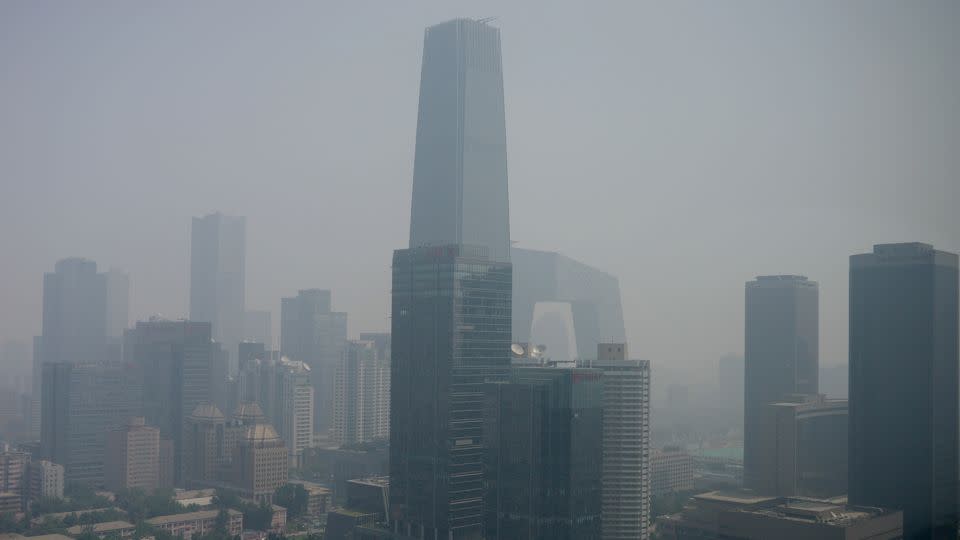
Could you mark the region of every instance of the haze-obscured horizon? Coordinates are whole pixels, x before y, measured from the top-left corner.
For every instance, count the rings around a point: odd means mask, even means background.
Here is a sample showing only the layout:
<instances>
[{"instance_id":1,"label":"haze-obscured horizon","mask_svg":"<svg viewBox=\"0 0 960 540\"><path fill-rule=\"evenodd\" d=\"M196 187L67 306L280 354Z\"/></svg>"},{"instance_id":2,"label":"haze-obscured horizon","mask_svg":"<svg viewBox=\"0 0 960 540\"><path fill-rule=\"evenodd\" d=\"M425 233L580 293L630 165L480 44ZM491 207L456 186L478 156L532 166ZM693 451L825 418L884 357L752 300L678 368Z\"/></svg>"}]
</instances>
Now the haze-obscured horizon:
<instances>
[{"instance_id":1,"label":"haze-obscured horizon","mask_svg":"<svg viewBox=\"0 0 960 540\"><path fill-rule=\"evenodd\" d=\"M279 337L279 300L304 288L330 288L335 310L349 312L349 333L389 330L390 252L406 246L423 29L452 17L496 17L502 38L508 148L512 238L520 247L557 251L618 276L631 355L686 370L743 350L743 283L760 274L803 274L820 283L821 366L847 362L847 257L886 242L923 241L947 251L960 252L960 2L738 2L602 3L463 3L169 2L165 3L9 1L0 4L0 248L5 262L0 283L0 340L28 340L40 331L43 274L64 256L85 256L103 268L121 267L131 275L131 323L157 313L173 318L186 316L189 290L190 217L217 211L247 217L247 309L269 309Z\"/></svg>"}]
</instances>

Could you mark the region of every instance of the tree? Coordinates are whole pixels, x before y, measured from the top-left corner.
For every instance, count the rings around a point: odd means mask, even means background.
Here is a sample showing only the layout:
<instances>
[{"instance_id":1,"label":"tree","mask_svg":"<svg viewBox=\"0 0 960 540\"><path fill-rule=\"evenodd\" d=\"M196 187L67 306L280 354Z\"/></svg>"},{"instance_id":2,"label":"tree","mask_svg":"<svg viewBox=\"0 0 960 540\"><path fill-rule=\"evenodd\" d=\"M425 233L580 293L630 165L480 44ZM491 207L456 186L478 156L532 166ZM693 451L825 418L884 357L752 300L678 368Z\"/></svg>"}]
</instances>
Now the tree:
<instances>
[{"instance_id":1,"label":"tree","mask_svg":"<svg viewBox=\"0 0 960 540\"><path fill-rule=\"evenodd\" d=\"M293 520L305 514L307 510L309 499L309 495L305 488L300 484L285 484L276 490L274 499L277 505L286 508L288 519Z\"/></svg>"}]
</instances>

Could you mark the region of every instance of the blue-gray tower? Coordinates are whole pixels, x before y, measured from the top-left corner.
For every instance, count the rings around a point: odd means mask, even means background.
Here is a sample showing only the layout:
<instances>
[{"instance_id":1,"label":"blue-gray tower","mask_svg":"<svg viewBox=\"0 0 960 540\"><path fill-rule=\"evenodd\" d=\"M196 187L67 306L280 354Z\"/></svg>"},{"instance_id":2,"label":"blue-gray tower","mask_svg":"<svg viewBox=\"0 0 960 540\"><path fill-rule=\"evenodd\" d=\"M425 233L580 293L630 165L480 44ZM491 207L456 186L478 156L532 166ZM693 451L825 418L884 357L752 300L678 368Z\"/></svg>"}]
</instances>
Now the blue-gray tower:
<instances>
[{"instance_id":1,"label":"blue-gray tower","mask_svg":"<svg viewBox=\"0 0 960 540\"><path fill-rule=\"evenodd\" d=\"M491 260L508 262L510 254L508 191L504 100L499 30L483 21L457 19L427 28L424 41L414 167L410 233L410 247L468 245L485 247Z\"/></svg>"}]
</instances>

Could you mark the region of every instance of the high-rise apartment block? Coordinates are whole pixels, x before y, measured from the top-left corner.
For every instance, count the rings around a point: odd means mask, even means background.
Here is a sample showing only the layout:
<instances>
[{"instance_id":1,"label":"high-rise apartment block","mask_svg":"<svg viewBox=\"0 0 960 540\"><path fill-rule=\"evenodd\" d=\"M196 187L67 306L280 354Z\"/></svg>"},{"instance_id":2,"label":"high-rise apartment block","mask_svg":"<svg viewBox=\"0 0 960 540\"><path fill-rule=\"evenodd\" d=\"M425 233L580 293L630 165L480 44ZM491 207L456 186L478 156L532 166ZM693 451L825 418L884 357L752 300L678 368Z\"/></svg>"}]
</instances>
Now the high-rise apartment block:
<instances>
[{"instance_id":1,"label":"high-rise apartment block","mask_svg":"<svg viewBox=\"0 0 960 540\"><path fill-rule=\"evenodd\" d=\"M847 457L848 409L846 400L828 400L822 395L787 395L782 400L765 406L756 433L761 443L762 452L755 462L757 473L755 488L759 493L781 496L803 496L825 498L841 496L847 493Z\"/></svg>"},{"instance_id":2,"label":"high-rise apartment block","mask_svg":"<svg viewBox=\"0 0 960 540\"><path fill-rule=\"evenodd\" d=\"M492 383L485 385L484 410L485 471L485 539L601 539L602 424L603 404L602 372L594 369L572 368L513 367L509 383Z\"/></svg>"},{"instance_id":3,"label":"high-rise apartment block","mask_svg":"<svg viewBox=\"0 0 960 540\"><path fill-rule=\"evenodd\" d=\"M28 468L30 461L29 454L21 452L1 452L0 457L0 508L0 512L20 512L22 508L22 502L27 498L25 492L28 488Z\"/></svg>"},{"instance_id":4,"label":"high-rise apartment block","mask_svg":"<svg viewBox=\"0 0 960 540\"><path fill-rule=\"evenodd\" d=\"M152 320L139 323L126 333L124 352L128 364L136 367L143 379L143 414L148 424L159 428L161 437L169 439L173 442L175 482L181 480L184 455L183 436L186 419L200 403L208 402L215 398L213 390L214 365L220 353L219 344L211 341L211 324L207 322Z\"/></svg>"},{"instance_id":5,"label":"high-rise apartment block","mask_svg":"<svg viewBox=\"0 0 960 540\"><path fill-rule=\"evenodd\" d=\"M383 439L389 436L389 399L390 369L389 359L380 357L381 352L373 341L349 341L337 368L334 398L335 413L334 440L342 445Z\"/></svg>"},{"instance_id":6,"label":"high-rise apartment block","mask_svg":"<svg viewBox=\"0 0 960 540\"><path fill-rule=\"evenodd\" d=\"M853 255L850 260L849 308L849 503L894 508L903 510L903 538L957 538L958 529L958 344L958 256L920 243L875 245L872 253Z\"/></svg>"},{"instance_id":7,"label":"high-rise apartment block","mask_svg":"<svg viewBox=\"0 0 960 540\"><path fill-rule=\"evenodd\" d=\"M63 498L64 494L64 466L45 460L32 460L28 468L29 496L30 500L48 499L52 498L57 499Z\"/></svg>"},{"instance_id":8,"label":"high-rise apartment block","mask_svg":"<svg viewBox=\"0 0 960 540\"><path fill-rule=\"evenodd\" d=\"M273 412L272 423L278 427L278 431L288 450L290 463L298 466L301 462L304 450L312 444L313 435L314 391L310 378L311 368L303 362L282 358L276 363L277 377L279 384L276 404L271 408Z\"/></svg>"},{"instance_id":9,"label":"high-rise apartment block","mask_svg":"<svg viewBox=\"0 0 960 540\"><path fill-rule=\"evenodd\" d=\"M190 315L191 321L212 323L212 338L222 344L230 359L231 370L236 370L235 354L244 334L245 294L246 218L215 213L202 217L194 217L192 221L191 238Z\"/></svg>"},{"instance_id":10,"label":"high-rise apartment block","mask_svg":"<svg viewBox=\"0 0 960 540\"><path fill-rule=\"evenodd\" d=\"M323 432L331 428L334 421L334 392L336 368L347 342L347 313L332 311L331 291L327 290L308 289L299 291L296 297L283 298L281 302L281 354L293 360L304 362L311 367L311 380L314 387L314 426L316 431Z\"/></svg>"},{"instance_id":11,"label":"high-rise apartment block","mask_svg":"<svg viewBox=\"0 0 960 540\"><path fill-rule=\"evenodd\" d=\"M667 447L652 452L651 459L651 496L659 496L693 490L694 486L694 462L693 457L680 447Z\"/></svg>"},{"instance_id":12,"label":"high-rise apartment block","mask_svg":"<svg viewBox=\"0 0 960 540\"><path fill-rule=\"evenodd\" d=\"M159 487L160 441L160 430L154 427L147 426L143 417L131 417L126 425L111 431L107 437L107 461L108 465L105 469L105 484L108 490L116 492L121 490L140 489L149 494Z\"/></svg>"},{"instance_id":13,"label":"high-rise apartment block","mask_svg":"<svg viewBox=\"0 0 960 540\"><path fill-rule=\"evenodd\" d=\"M125 423L130 417L142 415L141 409L142 381L137 370L125 363L74 364L57 362L43 364L43 385L40 453L43 458L65 466L65 482L70 483L83 483L93 486L103 486L105 469L107 433Z\"/></svg>"},{"instance_id":14,"label":"high-rise apartment block","mask_svg":"<svg viewBox=\"0 0 960 540\"><path fill-rule=\"evenodd\" d=\"M603 401L602 440L603 444L602 505L602 539L645 539L649 537L648 525L650 518L651 478L650 467L650 363L645 360L630 360L625 343L600 343L597 348L597 360L589 363L590 367L603 371Z\"/></svg>"},{"instance_id":15,"label":"high-rise apartment block","mask_svg":"<svg viewBox=\"0 0 960 540\"><path fill-rule=\"evenodd\" d=\"M760 477L759 463L767 453L762 442L761 429L764 407L791 394L817 394L819 358L818 284L802 276L791 275L761 276L745 285L745 364L744 409L744 486L757 489L770 481Z\"/></svg>"}]
</instances>

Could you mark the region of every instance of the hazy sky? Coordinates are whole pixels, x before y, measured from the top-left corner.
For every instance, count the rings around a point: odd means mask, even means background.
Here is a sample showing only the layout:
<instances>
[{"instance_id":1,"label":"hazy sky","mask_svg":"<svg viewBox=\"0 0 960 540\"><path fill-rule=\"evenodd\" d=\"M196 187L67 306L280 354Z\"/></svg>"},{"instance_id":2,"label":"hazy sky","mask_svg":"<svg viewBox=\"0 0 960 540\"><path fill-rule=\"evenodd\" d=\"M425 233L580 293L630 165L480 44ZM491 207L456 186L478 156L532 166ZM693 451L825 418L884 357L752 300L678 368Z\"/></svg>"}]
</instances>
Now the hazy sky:
<instances>
[{"instance_id":1,"label":"hazy sky","mask_svg":"<svg viewBox=\"0 0 960 540\"><path fill-rule=\"evenodd\" d=\"M217 211L248 216L247 308L270 309L279 323L279 299L301 288L331 288L336 309L349 312L350 333L388 329L390 252L407 242L423 27L459 16L497 16L502 38L506 101L512 236L522 248L557 250L619 276L631 353L659 362L691 367L743 349L743 283L759 273L801 273L821 284L821 362L847 361L847 257L881 242L921 240L947 250L960 252L960 2L503 2L172 2L4 0L0 10L0 339L27 339L40 331L42 276L60 258L76 255L128 270L132 279L131 317L187 315L190 217Z\"/></svg>"}]
</instances>

